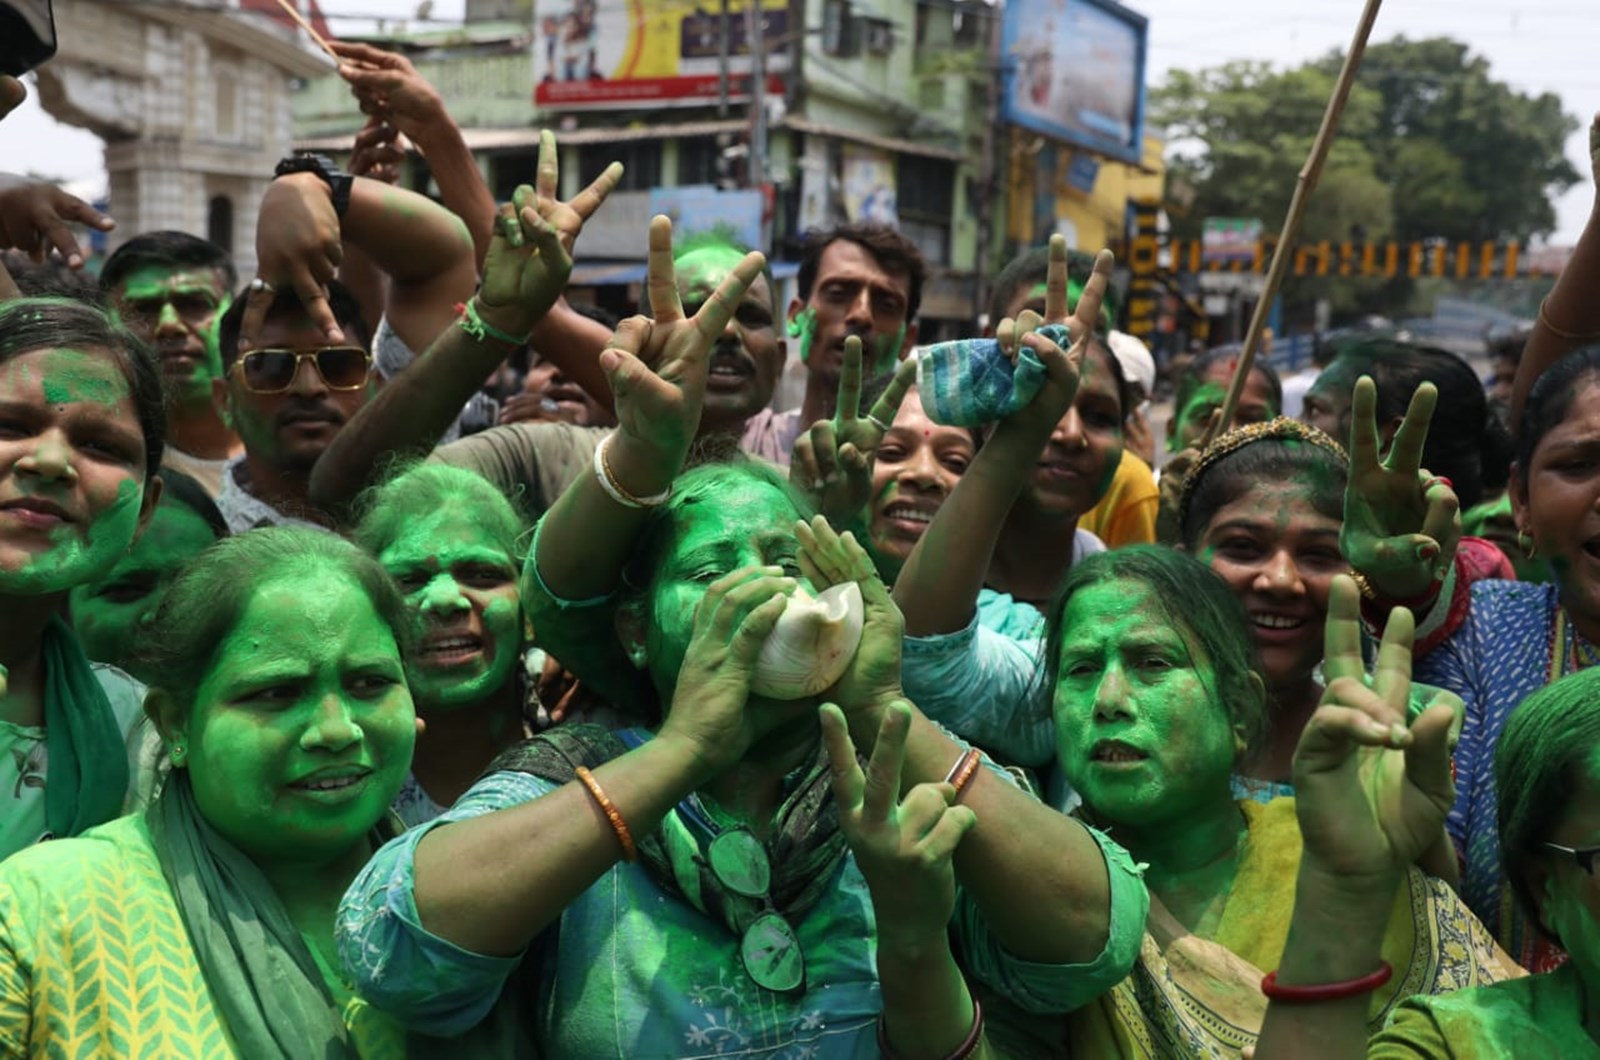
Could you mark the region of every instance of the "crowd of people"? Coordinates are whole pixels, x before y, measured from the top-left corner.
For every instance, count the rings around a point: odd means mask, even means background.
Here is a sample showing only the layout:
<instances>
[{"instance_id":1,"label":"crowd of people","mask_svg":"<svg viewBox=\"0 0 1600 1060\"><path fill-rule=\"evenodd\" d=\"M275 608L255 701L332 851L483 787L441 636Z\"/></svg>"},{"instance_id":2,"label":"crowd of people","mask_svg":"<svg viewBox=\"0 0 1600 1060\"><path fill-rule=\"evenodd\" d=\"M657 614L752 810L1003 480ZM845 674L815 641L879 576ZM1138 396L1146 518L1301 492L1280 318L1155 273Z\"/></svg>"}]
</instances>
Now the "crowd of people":
<instances>
[{"instance_id":1,"label":"crowd of people","mask_svg":"<svg viewBox=\"0 0 1600 1060\"><path fill-rule=\"evenodd\" d=\"M1059 236L1009 263L972 338L918 346L917 315L928 269L915 244L890 226L854 223L806 234L788 306L761 252L649 222L642 303L626 320L566 299L576 242L622 175L616 164L563 200L555 138L544 133L533 181L496 205L439 97L402 57L335 44L366 124L345 174L318 159L285 160L259 207L256 274L242 280L225 250L183 232L132 233L90 279L72 225L111 229L111 219L43 182L0 178L0 763L0 1049L10 1056L262 1057L1406 1057L1600 1057L1600 400L1600 211L1491 392L1455 354L1388 337L1333 349L1290 419L1272 366L1206 353L1180 367L1164 439L1151 426L1156 363L1117 323L1112 255L1069 251ZM402 134L425 149L440 201L395 186ZM805 368L800 407L773 407L790 352ZM0 119L23 86L0 78Z\"/></svg>"}]
</instances>

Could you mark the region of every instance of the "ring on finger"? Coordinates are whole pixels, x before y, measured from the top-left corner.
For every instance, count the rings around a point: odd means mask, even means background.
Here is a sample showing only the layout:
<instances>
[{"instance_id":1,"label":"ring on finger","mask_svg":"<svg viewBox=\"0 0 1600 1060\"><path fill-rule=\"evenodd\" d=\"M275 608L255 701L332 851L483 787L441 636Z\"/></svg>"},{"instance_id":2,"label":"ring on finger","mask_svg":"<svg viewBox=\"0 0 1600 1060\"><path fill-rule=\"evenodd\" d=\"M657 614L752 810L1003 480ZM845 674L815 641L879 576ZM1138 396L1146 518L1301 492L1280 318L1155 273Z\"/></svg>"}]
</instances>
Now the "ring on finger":
<instances>
[{"instance_id":1,"label":"ring on finger","mask_svg":"<svg viewBox=\"0 0 1600 1060\"><path fill-rule=\"evenodd\" d=\"M887 434L890 429L890 424L886 423L876 415L869 413L866 418L874 426L882 433Z\"/></svg>"},{"instance_id":2,"label":"ring on finger","mask_svg":"<svg viewBox=\"0 0 1600 1060\"><path fill-rule=\"evenodd\" d=\"M262 277L257 276L249 283L249 290L253 293L258 293L262 292L271 293L275 293L275 289L272 284Z\"/></svg>"},{"instance_id":3,"label":"ring on finger","mask_svg":"<svg viewBox=\"0 0 1600 1060\"><path fill-rule=\"evenodd\" d=\"M1434 476L1427 479L1423 485L1423 492L1425 493L1437 485L1442 485L1453 490L1453 482L1448 477L1442 476Z\"/></svg>"}]
</instances>

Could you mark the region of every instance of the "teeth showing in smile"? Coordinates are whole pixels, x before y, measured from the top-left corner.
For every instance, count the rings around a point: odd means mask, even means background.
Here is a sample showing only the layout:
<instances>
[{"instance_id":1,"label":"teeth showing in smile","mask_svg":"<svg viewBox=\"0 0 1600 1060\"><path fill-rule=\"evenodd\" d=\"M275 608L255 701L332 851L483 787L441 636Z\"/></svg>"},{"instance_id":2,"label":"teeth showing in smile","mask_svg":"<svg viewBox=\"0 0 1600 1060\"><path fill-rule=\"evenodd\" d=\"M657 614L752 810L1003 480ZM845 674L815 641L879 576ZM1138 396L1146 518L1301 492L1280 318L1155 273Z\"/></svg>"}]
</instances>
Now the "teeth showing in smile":
<instances>
[{"instance_id":1,"label":"teeth showing in smile","mask_svg":"<svg viewBox=\"0 0 1600 1060\"><path fill-rule=\"evenodd\" d=\"M886 513L887 518L925 524L931 523L933 517L932 513L907 506L896 505L889 508Z\"/></svg>"},{"instance_id":2,"label":"teeth showing in smile","mask_svg":"<svg viewBox=\"0 0 1600 1060\"><path fill-rule=\"evenodd\" d=\"M347 776L307 780L296 785L306 790L319 791L338 790L352 785L364 778L365 774L356 774Z\"/></svg>"},{"instance_id":3,"label":"teeth showing in smile","mask_svg":"<svg viewBox=\"0 0 1600 1060\"><path fill-rule=\"evenodd\" d=\"M1271 629L1296 629L1302 627L1305 623L1305 619L1269 614L1252 614L1251 619L1254 624L1261 627Z\"/></svg>"},{"instance_id":4,"label":"teeth showing in smile","mask_svg":"<svg viewBox=\"0 0 1600 1060\"><path fill-rule=\"evenodd\" d=\"M426 650L431 654L452 654L475 650L479 647L477 639L463 637L461 638L451 638L435 642L429 645Z\"/></svg>"}]
</instances>

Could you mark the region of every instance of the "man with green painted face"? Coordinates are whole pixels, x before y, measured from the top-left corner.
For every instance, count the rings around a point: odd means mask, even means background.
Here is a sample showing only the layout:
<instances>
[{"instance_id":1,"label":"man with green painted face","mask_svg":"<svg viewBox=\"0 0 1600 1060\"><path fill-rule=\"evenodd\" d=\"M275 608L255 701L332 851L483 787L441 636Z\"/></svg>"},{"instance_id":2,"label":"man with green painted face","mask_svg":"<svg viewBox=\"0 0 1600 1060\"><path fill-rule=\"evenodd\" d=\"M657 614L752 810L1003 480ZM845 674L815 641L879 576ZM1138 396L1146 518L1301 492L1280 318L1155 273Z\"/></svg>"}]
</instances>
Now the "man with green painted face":
<instances>
[{"instance_id":1,"label":"man with green painted face","mask_svg":"<svg viewBox=\"0 0 1600 1060\"><path fill-rule=\"evenodd\" d=\"M913 348L917 335L916 317L927 275L926 261L917 245L892 227L875 223L852 223L825 230L813 230L805 236L798 275L799 296L790 302L787 325L789 336L797 340L799 355L808 372L801 407L785 411L762 409L749 421L742 444L746 451L787 467L797 437L814 423L835 417L846 340L853 335L862 341L864 372L869 378L886 374Z\"/></svg>"},{"instance_id":2,"label":"man with green painted face","mask_svg":"<svg viewBox=\"0 0 1600 1060\"><path fill-rule=\"evenodd\" d=\"M167 390L168 443L162 462L198 480L214 498L221 491L223 467L243 450L237 435L224 423L212 401L212 382L222 376L222 362L216 343L216 322L229 306L238 275L227 251L215 244L183 232L165 231L142 234L122 245L105 263L100 280L122 321L157 352Z\"/></svg>"}]
</instances>

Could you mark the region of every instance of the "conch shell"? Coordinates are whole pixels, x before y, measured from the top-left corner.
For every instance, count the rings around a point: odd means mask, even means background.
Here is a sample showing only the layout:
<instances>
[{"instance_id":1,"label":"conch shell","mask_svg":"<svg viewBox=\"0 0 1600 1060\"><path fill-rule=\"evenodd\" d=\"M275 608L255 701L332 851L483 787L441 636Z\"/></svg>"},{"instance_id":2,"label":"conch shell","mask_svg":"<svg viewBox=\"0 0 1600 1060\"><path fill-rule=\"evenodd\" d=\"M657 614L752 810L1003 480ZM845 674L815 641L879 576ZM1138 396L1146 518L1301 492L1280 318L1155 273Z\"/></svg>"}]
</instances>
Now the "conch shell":
<instances>
[{"instance_id":1,"label":"conch shell","mask_svg":"<svg viewBox=\"0 0 1600 1060\"><path fill-rule=\"evenodd\" d=\"M860 588L855 582L845 582L825 590L815 597L798 587L790 597L786 608L762 648L750 686L756 695L778 700L795 700L818 694L838 681L853 660L861 640L865 615Z\"/></svg>"}]
</instances>

